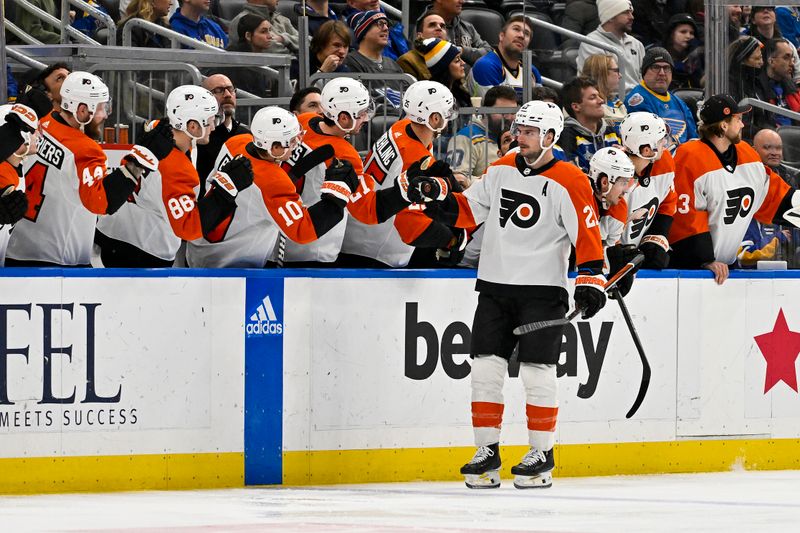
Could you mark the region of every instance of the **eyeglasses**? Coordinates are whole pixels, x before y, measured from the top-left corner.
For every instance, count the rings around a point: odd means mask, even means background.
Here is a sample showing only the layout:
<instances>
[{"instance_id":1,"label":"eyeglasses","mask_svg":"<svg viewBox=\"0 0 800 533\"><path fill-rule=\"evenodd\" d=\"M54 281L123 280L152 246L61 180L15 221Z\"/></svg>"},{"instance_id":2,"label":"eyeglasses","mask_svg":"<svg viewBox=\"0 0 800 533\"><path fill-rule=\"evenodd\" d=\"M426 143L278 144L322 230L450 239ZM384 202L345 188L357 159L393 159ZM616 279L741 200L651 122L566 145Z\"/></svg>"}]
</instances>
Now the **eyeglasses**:
<instances>
[{"instance_id":1,"label":"eyeglasses","mask_svg":"<svg viewBox=\"0 0 800 533\"><path fill-rule=\"evenodd\" d=\"M375 25L379 28L388 28L388 22L385 20L382 19L377 21L376 20Z\"/></svg>"},{"instance_id":2,"label":"eyeglasses","mask_svg":"<svg viewBox=\"0 0 800 533\"><path fill-rule=\"evenodd\" d=\"M620 73L620 69L618 68L608 68L609 71L612 72L619 74Z\"/></svg>"},{"instance_id":3,"label":"eyeglasses","mask_svg":"<svg viewBox=\"0 0 800 533\"><path fill-rule=\"evenodd\" d=\"M231 86L226 86L218 87L211 89L211 91L214 95L219 96L223 95L226 91L231 93L235 95L236 89L234 86L230 85Z\"/></svg>"},{"instance_id":4,"label":"eyeglasses","mask_svg":"<svg viewBox=\"0 0 800 533\"><path fill-rule=\"evenodd\" d=\"M668 65L663 65L661 66L657 65L653 65L648 68L648 69L656 72L670 72L672 71L672 67Z\"/></svg>"}]
</instances>

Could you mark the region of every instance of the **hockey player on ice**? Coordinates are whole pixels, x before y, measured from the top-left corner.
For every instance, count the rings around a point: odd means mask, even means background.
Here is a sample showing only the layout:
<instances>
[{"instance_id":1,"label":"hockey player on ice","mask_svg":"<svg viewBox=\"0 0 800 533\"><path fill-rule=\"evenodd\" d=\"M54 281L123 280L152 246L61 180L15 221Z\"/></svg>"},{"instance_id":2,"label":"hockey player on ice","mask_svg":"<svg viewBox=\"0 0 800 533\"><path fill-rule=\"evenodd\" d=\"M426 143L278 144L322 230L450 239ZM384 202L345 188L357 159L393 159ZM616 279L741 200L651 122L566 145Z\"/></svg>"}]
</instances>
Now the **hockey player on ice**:
<instances>
[{"instance_id":1,"label":"hockey player on ice","mask_svg":"<svg viewBox=\"0 0 800 533\"><path fill-rule=\"evenodd\" d=\"M464 192L447 194L431 214L446 224L467 229L485 221L485 232L476 288L479 297L473 325L471 356L472 419L477 450L473 458L460 469L469 488L495 488L500 486L500 431L504 407L502 390L513 348L519 340L520 376L526 392L526 411L530 450L512 470L517 488L544 488L552 486L553 450L558 409L556 369L564 326L543 329L516 338L513 328L528 322L564 318L568 308L567 273L571 245L575 245L578 270L574 293L575 304L585 318L593 317L605 304L602 243L592 187L587 176L575 166L555 159L551 151L563 129L563 114L555 104L535 100L522 106L516 115L512 129L519 146L519 153L510 153L489 166L484 177ZM432 179L424 188L428 198L443 198L444 181Z\"/></svg>"}]
</instances>

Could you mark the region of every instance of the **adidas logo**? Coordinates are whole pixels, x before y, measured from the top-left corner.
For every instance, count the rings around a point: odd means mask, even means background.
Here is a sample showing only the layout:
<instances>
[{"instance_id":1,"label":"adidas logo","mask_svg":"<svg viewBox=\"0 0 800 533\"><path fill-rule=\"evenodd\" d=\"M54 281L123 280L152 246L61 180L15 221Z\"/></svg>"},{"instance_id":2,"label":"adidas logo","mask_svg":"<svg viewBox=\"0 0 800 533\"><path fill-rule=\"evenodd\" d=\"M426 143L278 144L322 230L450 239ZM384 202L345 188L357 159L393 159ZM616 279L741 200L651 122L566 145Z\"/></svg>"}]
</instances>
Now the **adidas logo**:
<instances>
[{"instance_id":1,"label":"adidas logo","mask_svg":"<svg viewBox=\"0 0 800 533\"><path fill-rule=\"evenodd\" d=\"M249 335L278 335L283 333L283 325L279 322L269 296L267 294L264 298L253 314L249 317L249 321L246 325L246 333Z\"/></svg>"}]
</instances>

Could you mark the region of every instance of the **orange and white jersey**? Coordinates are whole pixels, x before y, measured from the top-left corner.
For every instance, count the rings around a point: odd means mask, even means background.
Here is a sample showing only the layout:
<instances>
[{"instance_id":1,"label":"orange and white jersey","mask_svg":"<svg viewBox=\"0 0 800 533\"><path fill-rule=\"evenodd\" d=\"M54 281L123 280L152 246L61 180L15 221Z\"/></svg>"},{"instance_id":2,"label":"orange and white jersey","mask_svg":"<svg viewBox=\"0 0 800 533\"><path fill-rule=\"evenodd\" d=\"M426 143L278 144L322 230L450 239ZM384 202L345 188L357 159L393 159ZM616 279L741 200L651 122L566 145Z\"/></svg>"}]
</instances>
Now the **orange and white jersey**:
<instances>
[{"instance_id":1,"label":"orange and white jersey","mask_svg":"<svg viewBox=\"0 0 800 533\"><path fill-rule=\"evenodd\" d=\"M305 244L317 240L319 234L336 225L342 219L342 209L322 200L320 208L315 210L316 218L311 213L296 190L294 183L278 164L260 159L247 149L253 138L250 133L234 136L226 141L219 153L213 169L218 170L236 155L246 156L251 162L254 176L253 185L239 193L236 200L237 206L232 216L215 229L208 239L202 237L187 244L187 260L190 267L213 268L235 267L242 268L261 268L272 259L280 231L296 243Z\"/></svg>"},{"instance_id":2,"label":"orange and white jersey","mask_svg":"<svg viewBox=\"0 0 800 533\"><path fill-rule=\"evenodd\" d=\"M167 261L174 260L182 240L193 240L203 235L197 203L196 192L199 188L199 178L190 158L174 146L172 150L164 159L159 161L158 169L141 179L139 186L135 189L126 202L115 214L101 217L96 228L106 236L129 244L154 256Z\"/></svg>"},{"instance_id":3,"label":"orange and white jersey","mask_svg":"<svg viewBox=\"0 0 800 533\"><path fill-rule=\"evenodd\" d=\"M575 165L555 160L536 170L529 168L521 157L512 152L490 165L484 177L462 193L453 194L458 206L457 226L467 228L484 222L484 235L478 269L478 290L519 294L520 290L542 295L566 298L568 262L571 246L575 245L577 266L602 267L604 256L595 199L588 177Z\"/></svg>"},{"instance_id":4,"label":"orange and white jersey","mask_svg":"<svg viewBox=\"0 0 800 533\"><path fill-rule=\"evenodd\" d=\"M621 242L627 219L628 211L628 207L624 198L620 198L619 202L615 205L610 206L608 209L603 209L596 205L595 207L600 213L599 219L601 238L604 247L613 246Z\"/></svg>"},{"instance_id":5,"label":"orange and white jersey","mask_svg":"<svg viewBox=\"0 0 800 533\"><path fill-rule=\"evenodd\" d=\"M675 168L675 162L671 154L666 149L660 159L654 162L650 172L650 181L648 186L637 185L627 196L629 224L625 228L623 236L621 240L622 244L632 244L638 246L659 213L670 217L675 214L677 197L674 190Z\"/></svg>"},{"instance_id":6,"label":"orange and white jersey","mask_svg":"<svg viewBox=\"0 0 800 533\"><path fill-rule=\"evenodd\" d=\"M762 163L756 151L744 141L735 145L737 163L734 168L725 168L714 150L701 140L693 140L679 146L675 158L676 173L675 186L677 197L677 209L669 236L671 245L706 232L712 237L714 260L728 264L734 263L740 246L749 224L754 217L761 223L772 223L783 200L792 190L789 185Z\"/></svg>"},{"instance_id":7,"label":"orange and white jersey","mask_svg":"<svg viewBox=\"0 0 800 533\"><path fill-rule=\"evenodd\" d=\"M406 267L415 248L406 243L399 232L403 232L411 243L432 221L420 211L424 206L416 205L402 211L382 224L367 224L352 218L348 220L342 252L375 259L393 267ZM425 157L431 156L431 146L424 146L411 130L409 118L397 122L376 141L367 157L365 173L373 179L377 189L387 189L393 187L398 176L415 162Z\"/></svg>"},{"instance_id":8,"label":"orange and white jersey","mask_svg":"<svg viewBox=\"0 0 800 533\"><path fill-rule=\"evenodd\" d=\"M16 190L24 190L24 181L20 177L16 167L12 166L7 160L0 163L0 195L8 187L12 187ZM4 265L6 252L13 224L0 224L0 266Z\"/></svg>"},{"instance_id":9,"label":"orange and white jersey","mask_svg":"<svg viewBox=\"0 0 800 533\"><path fill-rule=\"evenodd\" d=\"M79 130L66 124L58 113L52 113L40 122L41 134L37 154L26 159L23 165L29 207L24 218L16 224L8 246L7 257L19 260L42 261L65 265L89 265L97 215L106 213L109 208L109 194L103 183L107 173L106 155L98 144Z\"/></svg>"}]
</instances>

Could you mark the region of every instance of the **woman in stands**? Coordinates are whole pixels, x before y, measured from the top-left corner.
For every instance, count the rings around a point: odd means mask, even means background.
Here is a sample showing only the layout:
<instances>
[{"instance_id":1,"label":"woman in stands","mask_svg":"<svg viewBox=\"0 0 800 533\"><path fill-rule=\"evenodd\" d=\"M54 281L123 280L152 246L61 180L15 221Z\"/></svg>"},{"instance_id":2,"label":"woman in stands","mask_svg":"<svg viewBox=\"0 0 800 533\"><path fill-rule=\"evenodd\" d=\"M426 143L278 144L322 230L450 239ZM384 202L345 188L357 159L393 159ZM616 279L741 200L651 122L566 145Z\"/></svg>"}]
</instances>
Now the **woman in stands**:
<instances>
[{"instance_id":1,"label":"woman in stands","mask_svg":"<svg viewBox=\"0 0 800 533\"><path fill-rule=\"evenodd\" d=\"M166 16L167 17L171 4L171 0L132 0L128 6L126 11L126 15L120 22L118 28L118 34L121 43L123 27L132 19L141 19L159 25L166 29L170 29ZM167 46L168 42L162 39L157 35L138 27L134 27L131 31L132 46L137 47L144 47L163 48Z\"/></svg>"},{"instance_id":2,"label":"woman in stands","mask_svg":"<svg viewBox=\"0 0 800 533\"><path fill-rule=\"evenodd\" d=\"M249 13L240 18L237 27L238 40L235 45L230 45L227 50L233 52L266 53L272 42L271 27L270 21L261 15ZM261 97L270 96L272 84L261 69L247 67L225 68L224 72L237 88Z\"/></svg>"},{"instance_id":3,"label":"woman in stands","mask_svg":"<svg viewBox=\"0 0 800 533\"><path fill-rule=\"evenodd\" d=\"M614 56L602 54L593 54L586 59L581 75L593 79L596 83L600 94L606 101L604 118L616 128L628 113L619 96L619 85L621 77L617 62Z\"/></svg>"},{"instance_id":4,"label":"woman in stands","mask_svg":"<svg viewBox=\"0 0 800 533\"><path fill-rule=\"evenodd\" d=\"M456 102L459 107L470 107L472 103L465 84L466 75L465 68L465 63L461 55L461 49L448 41L437 38L429 38L417 42L415 46L418 52L423 56L426 66L430 73L430 77L428 79L439 82L446 86L452 93Z\"/></svg>"},{"instance_id":5,"label":"woman in stands","mask_svg":"<svg viewBox=\"0 0 800 533\"><path fill-rule=\"evenodd\" d=\"M693 18L688 13L679 13L671 17L668 22L667 36L662 44L672 57L674 62L672 82L669 87L670 91L685 88L700 88L703 76L703 62L700 57L703 53L703 48L699 47L699 42L696 38L698 27Z\"/></svg>"},{"instance_id":6,"label":"woman in stands","mask_svg":"<svg viewBox=\"0 0 800 533\"><path fill-rule=\"evenodd\" d=\"M762 52L764 46L757 38L750 36L743 36L729 45L727 54L728 64L730 94L738 102L745 98L753 98L769 102L773 94L763 68L764 62ZM741 116L746 125L742 132L742 137L750 142L759 130L766 127L775 128L774 116L767 111L754 107L751 112Z\"/></svg>"}]
</instances>

